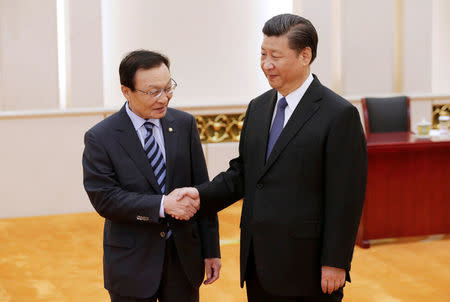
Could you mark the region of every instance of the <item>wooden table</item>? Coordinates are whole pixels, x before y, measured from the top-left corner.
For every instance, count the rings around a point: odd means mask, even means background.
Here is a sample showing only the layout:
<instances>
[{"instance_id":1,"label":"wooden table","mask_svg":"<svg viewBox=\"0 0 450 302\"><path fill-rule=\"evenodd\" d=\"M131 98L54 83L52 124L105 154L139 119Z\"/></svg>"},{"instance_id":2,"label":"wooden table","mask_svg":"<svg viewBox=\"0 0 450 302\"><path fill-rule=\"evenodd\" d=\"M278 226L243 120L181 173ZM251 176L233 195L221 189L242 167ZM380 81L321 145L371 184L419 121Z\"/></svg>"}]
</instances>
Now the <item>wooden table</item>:
<instances>
[{"instance_id":1,"label":"wooden table","mask_svg":"<svg viewBox=\"0 0 450 302\"><path fill-rule=\"evenodd\" d=\"M368 240L375 239L450 233L450 137L432 137L427 139L419 138L413 134L406 132L393 132L391 133L373 133L367 138L368 154L368 176L365 202L357 239L357 245L367 248L371 246Z\"/></svg>"}]
</instances>

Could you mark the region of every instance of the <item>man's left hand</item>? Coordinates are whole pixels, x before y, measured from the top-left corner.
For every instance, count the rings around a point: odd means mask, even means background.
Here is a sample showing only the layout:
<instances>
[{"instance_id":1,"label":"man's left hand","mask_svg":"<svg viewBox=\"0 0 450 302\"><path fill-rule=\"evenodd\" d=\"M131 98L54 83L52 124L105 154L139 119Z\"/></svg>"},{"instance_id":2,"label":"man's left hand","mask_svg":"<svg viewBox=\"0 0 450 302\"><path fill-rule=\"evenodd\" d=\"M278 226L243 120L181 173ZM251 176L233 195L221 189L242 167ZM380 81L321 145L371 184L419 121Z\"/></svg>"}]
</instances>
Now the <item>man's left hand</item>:
<instances>
[{"instance_id":1,"label":"man's left hand","mask_svg":"<svg viewBox=\"0 0 450 302\"><path fill-rule=\"evenodd\" d=\"M204 282L205 285L211 284L216 281L219 277L219 275L221 267L221 259L219 258L208 258L204 259L205 263L205 267L207 279Z\"/></svg>"},{"instance_id":2,"label":"man's left hand","mask_svg":"<svg viewBox=\"0 0 450 302\"><path fill-rule=\"evenodd\" d=\"M341 287L343 287L345 283L346 271L343 269L334 267L326 266L322 266L321 283L321 285L323 293L327 293L330 294Z\"/></svg>"}]
</instances>

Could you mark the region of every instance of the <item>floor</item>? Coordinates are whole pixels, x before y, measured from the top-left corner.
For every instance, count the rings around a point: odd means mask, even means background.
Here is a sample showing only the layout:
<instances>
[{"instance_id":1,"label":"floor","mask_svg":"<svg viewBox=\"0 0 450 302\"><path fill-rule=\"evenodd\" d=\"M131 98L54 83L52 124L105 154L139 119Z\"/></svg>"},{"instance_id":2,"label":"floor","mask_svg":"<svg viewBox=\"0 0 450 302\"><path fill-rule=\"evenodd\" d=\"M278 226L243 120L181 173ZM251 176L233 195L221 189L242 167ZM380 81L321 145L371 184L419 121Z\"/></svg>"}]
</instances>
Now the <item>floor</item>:
<instances>
[{"instance_id":1,"label":"floor","mask_svg":"<svg viewBox=\"0 0 450 302\"><path fill-rule=\"evenodd\" d=\"M77 214L7 219L0 219L0 302L44 301L49 302L73 301L94 302L109 301L103 286L101 256L102 258L102 218L95 213ZM412 302L427 301L450 302L450 235L437 235L428 237L384 240L375 242L370 249L356 248L352 267L352 283L346 286L344 301L391 302L403 301ZM223 266L220 278L215 284L201 287L201 301L215 301L238 302L245 301L245 291L239 287L239 232L240 202L219 213Z\"/></svg>"}]
</instances>

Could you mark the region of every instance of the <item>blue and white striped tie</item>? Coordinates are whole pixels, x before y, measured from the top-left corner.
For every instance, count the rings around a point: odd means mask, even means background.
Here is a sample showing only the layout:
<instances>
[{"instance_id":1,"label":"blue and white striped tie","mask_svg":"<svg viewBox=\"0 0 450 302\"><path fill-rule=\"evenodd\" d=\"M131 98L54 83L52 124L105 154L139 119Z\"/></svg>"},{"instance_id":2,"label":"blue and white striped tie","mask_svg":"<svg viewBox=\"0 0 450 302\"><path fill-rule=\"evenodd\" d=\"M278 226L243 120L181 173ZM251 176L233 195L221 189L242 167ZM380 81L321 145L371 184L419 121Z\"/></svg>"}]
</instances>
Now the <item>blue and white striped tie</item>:
<instances>
[{"instance_id":1,"label":"blue and white striped tie","mask_svg":"<svg viewBox=\"0 0 450 302\"><path fill-rule=\"evenodd\" d=\"M144 141L144 149L146 153L151 165L158 184L163 194L165 193L166 177L166 167L164 158L160 148L159 148L158 144L155 139L152 129L154 125L150 122L145 122L144 126L147 130L147 135Z\"/></svg>"}]
</instances>

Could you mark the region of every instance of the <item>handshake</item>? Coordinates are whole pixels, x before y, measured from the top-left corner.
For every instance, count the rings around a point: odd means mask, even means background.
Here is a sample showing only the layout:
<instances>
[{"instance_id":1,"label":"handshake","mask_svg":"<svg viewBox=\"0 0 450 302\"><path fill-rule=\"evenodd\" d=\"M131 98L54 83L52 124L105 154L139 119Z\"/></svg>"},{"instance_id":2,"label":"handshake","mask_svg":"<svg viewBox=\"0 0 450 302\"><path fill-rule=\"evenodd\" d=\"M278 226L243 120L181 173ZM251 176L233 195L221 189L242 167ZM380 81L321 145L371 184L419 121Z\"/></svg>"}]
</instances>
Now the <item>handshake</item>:
<instances>
[{"instance_id":1,"label":"handshake","mask_svg":"<svg viewBox=\"0 0 450 302\"><path fill-rule=\"evenodd\" d=\"M200 207L200 198L198 190L195 188L185 187L187 188L179 188L174 190L168 195L164 196L164 209L165 213L170 215L176 219L181 220L188 220L193 217Z\"/></svg>"}]
</instances>

